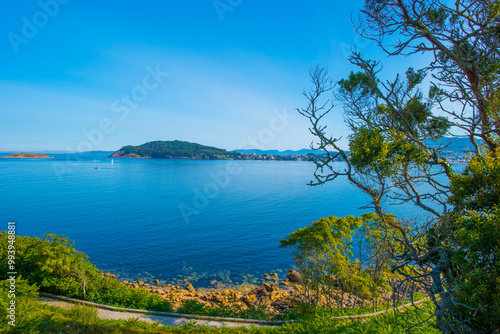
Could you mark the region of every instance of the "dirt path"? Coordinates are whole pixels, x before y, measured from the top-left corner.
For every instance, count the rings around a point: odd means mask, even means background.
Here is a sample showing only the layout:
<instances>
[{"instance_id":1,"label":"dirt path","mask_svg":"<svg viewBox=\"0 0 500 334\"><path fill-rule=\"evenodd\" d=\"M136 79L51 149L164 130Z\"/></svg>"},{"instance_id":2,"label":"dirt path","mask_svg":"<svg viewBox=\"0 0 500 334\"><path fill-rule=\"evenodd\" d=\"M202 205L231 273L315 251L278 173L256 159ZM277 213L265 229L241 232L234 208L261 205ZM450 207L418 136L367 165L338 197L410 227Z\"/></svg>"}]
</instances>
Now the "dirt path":
<instances>
[{"instance_id":1,"label":"dirt path","mask_svg":"<svg viewBox=\"0 0 500 334\"><path fill-rule=\"evenodd\" d=\"M212 317L152 311L135 310L104 305L41 292L38 300L47 304L66 308L70 308L76 303L85 305L97 308L97 316L102 319L109 319L116 320L120 319L125 320L135 318L141 321L152 322L159 321L161 325L180 326L186 323L194 323L199 326L204 325L212 327L236 327L243 326L248 327L255 326L260 327L264 326L279 325L288 322L296 322L296 320L280 321L273 321ZM422 303L430 298L423 298L423 299L394 308L388 308L384 310L368 314L345 316L332 317L331 319L358 319L371 317L393 311L399 311L404 309Z\"/></svg>"},{"instance_id":2,"label":"dirt path","mask_svg":"<svg viewBox=\"0 0 500 334\"><path fill-rule=\"evenodd\" d=\"M200 326L204 325L212 327L237 327L241 326L248 327L255 326L260 327L265 325L256 323L246 322L221 321L217 320L204 319L189 316L189 318L181 315L179 316L168 316L122 311L115 311L96 307L97 311L97 315L100 319L117 320L127 320L132 318L136 318L140 321L145 321L151 323L159 321L161 325L176 326L180 326L186 323L195 323ZM40 293L38 300L46 304L68 309L74 306L75 304L68 301L61 300L61 296L48 296L48 294Z\"/></svg>"}]
</instances>

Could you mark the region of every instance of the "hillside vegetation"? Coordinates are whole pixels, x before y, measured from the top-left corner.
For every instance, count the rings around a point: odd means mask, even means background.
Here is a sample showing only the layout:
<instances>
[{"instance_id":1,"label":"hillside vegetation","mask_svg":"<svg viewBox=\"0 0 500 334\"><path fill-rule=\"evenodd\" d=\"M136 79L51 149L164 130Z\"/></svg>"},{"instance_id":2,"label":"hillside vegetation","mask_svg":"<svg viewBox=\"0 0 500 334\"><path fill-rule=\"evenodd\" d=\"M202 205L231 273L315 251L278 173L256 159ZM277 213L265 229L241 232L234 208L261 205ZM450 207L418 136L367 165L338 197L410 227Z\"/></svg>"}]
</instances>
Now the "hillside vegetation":
<instances>
[{"instance_id":1,"label":"hillside vegetation","mask_svg":"<svg viewBox=\"0 0 500 334\"><path fill-rule=\"evenodd\" d=\"M150 142L137 146L128 145L123 147L119 150L111 155L111 157L120 158L143 158L166 159L234 159L240 157L242 154L235 152L230 152L223 149L182 141L175 140L173 141L156 141Z\"/></svg>"},{"instance_id":2,"label":"hillside vegetation","mask_svg":"<svg viewBox=\"0 0 500 334\"><path fill-rule=\"evenodd\" d=\"M16 262L17 276L15 282L15 327L8 323L8 307L11 302L12 283L6 274L8 266L8 233L4 232L0 234L0 296L0 333L27 333L278 333L403 333L410 326L428 318L433 311L433 305L425 304L421 309L395 314L391 312L383 315L365 319L332 320L330 310L300 303L289 316L302 321L279 326L260 328L212 328L187 325L176 328L134 321L103 320L98 318L95 309L79 306L66 310L43 304L37 300L39 290L109 305L139 309L155 310L172 312L171 304L159 296L142 289L130 288L114 278L107 276L88 261L87 256L73 248L73 243L66 238L52 234L41 238L15 236ZM191 303L187 303L178 312L207 315L241 317L244 315L227 307L215 308L205 308L200 304ZM432 321L416 328L415 333L438 333L434 322Z\"/></svg>"}]
</instances>

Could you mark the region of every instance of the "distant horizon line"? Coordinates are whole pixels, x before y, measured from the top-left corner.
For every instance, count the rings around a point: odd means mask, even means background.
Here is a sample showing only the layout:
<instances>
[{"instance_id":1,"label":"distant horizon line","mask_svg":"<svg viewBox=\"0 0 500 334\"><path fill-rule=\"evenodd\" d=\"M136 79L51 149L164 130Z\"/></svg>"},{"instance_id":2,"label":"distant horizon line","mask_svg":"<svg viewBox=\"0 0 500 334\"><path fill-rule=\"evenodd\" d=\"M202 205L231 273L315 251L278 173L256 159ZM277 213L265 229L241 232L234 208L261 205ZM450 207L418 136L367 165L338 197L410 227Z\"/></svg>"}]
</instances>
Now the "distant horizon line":
<instances>
[{"instance_id":1,"label":"distant horizon line","mask_svg":"<svg viewBox=\"0 0 500 334\"><path fill-rule=\"evenodd\" d=\"M119 150L100 150L80 151L58 150L0 150L0 153L41 153L48 154L46 153L55 154L75 154L98 153L113 153ZM247 152L252 153L257 151L262 152L270 152L270 151L278 153L278 154L286 152L312 151L323 151L309 148L293 149L286 149L282 150L276 149L269 149L247 148L241 148L239 149L232 149L234 150L223 149L229 152L236 152L245 153ZM462 139L466 139L468 138L456 137L451 137L445 136L440 139L448 139L453 140ZM144 144L134 145L132 146L139 146ZM198 144L204 146L208 146L210 145ZM348 149L344 149L345 151L349 151ZM253 150L254 152L248 152ZM129 146L128 144L124 146ZM123 145L120 149L124 147Z\"/></svg>"},{"instance_id":2,"label":"distant horizon line","mask_svg":"<svg viewBox=\"0 0 500 334\"><path fill-rule=\"evenodd\" d=\"M17 150L0 150L0 153L42 153L47 154L45 153L58 154L73 154L96 153L113 153L119 151L117 150L102 150L80 151L54 150L21 150L23 151ZM321 151L319 150L313 150L309 148L303 148L301 149L287 149L283 150L273 149L239 149L229 150L225 149L226 151L231 152L237 152L244 153L240 151L259 151L264 152L273 151L282 153L289 151L293 152L306 151Z\"/></svg>"}]
</instances>

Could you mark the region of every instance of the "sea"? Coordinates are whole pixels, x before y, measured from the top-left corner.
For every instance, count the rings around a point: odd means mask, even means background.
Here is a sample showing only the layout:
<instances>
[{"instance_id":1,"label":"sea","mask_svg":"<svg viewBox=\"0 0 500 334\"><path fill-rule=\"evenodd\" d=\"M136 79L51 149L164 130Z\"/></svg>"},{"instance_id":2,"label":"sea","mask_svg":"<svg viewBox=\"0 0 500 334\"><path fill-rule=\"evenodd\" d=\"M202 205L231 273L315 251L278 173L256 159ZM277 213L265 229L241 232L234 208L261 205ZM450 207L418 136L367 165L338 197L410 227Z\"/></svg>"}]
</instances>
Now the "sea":
<instances>
[{"instance_id":1,"label":"sea","mask_svg":"<svg viewBox=\"0 0 500 334\"><path fill-rule=\"evenodd\" d=\"M294 265L289 250L280 248L280 239L322 217L356 215L368 210L359 208L368 204L368 198L345 179L341 178L320 186L308 186L314 176L315 166L309 161L254 161L158 159L113 159L98 153L94 155L56 154L53 159L0 159L0 230L7 230L8 222L15 221L17 235L37 237L50 233L63 235L73 241L76 249L87 254L91 262L104 271L116 275L120 280L152 282L155 278L164 283L190 282L196 287L208 287L217 284L257 283L264 273L276 272L282 279Z\"/></svg>"}]
</instances>

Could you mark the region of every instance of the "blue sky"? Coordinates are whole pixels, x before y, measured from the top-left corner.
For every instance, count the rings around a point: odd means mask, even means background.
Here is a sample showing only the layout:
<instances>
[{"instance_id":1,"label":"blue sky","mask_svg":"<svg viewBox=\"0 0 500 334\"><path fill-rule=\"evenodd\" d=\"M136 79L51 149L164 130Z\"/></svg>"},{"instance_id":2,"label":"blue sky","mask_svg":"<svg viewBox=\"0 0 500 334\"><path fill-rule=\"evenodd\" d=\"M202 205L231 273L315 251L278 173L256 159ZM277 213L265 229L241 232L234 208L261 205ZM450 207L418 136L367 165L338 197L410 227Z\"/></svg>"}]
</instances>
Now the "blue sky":
<instances>
[{"instance_id":1,"label":"blue sky","mask_svg":"<svg viewBox=\"0 0 500 334\"><path fill-rule=\"evenodd\" d=\"M154 140L185 140L232 150L237 148L296 149L307 148L313 139L308 130L308 122L296 113L295 109L306 104L301 91L309 85L308 70L319 63L328 67L333 77L339 80L353 69L346 60L348 48L356 44L362 52L379 57L385 57L374 45L358 38L351 23L351 14L356 15L364 1L325 1L195 0L110 1L80 0L7 1L0 15L0 99L0 151L81 150L115 150L127 144L137 145ZM328 119L331 133L346 135L340 109Z\"/></svg>"}]
</instances>

